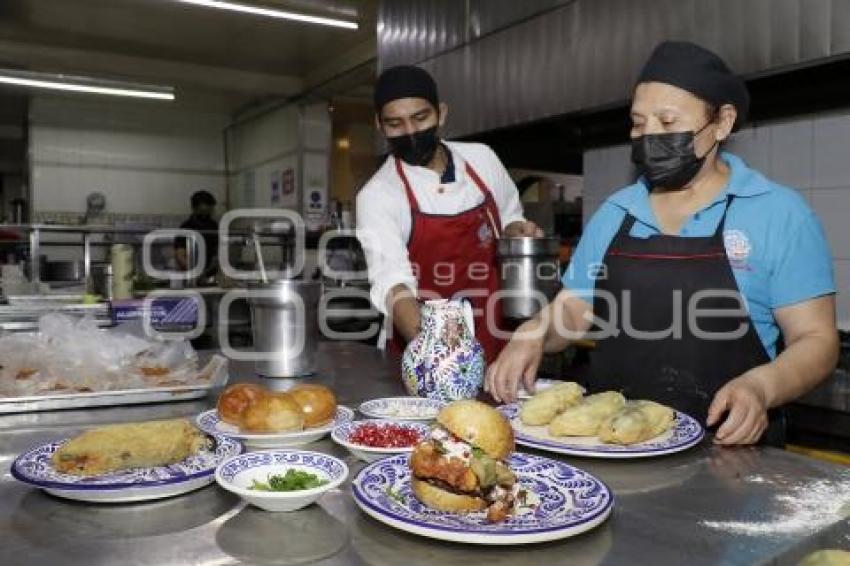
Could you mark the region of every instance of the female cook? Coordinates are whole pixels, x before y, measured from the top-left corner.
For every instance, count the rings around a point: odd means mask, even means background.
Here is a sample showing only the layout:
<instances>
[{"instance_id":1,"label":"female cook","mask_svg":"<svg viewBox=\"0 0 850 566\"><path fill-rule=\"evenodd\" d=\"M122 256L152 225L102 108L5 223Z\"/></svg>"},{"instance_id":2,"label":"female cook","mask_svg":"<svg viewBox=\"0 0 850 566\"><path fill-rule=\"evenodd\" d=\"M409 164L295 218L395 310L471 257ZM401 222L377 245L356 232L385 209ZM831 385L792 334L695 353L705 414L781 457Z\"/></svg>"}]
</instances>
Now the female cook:
<instances>
[{"instance_id":1,"label":"female cook","mask_svg":"<svg viewBox=\"0 0 850 566\"><path fill-rule=\"evenodd\" d=\"M744 119L750 102L746 87L716 54L688 42L664 42L654 50L639 77L631 107L632 159L641 175L637 182L612 194L590 220L563 279L564 288L545 310L520 328L487 373L486 387L497 400L513 401L520 379L531 389L543 352L564 349L570 338L592 331L598 340L588 386L593 390L619 389L628 397L660 401L718 428L714 440L721 444L784 443L784 421L776 409L813 388L833 371L838 351L831 256L819 222L799 193L771 181L732 154L720 151L720 145Z\"/></svg>"}]
</instances>

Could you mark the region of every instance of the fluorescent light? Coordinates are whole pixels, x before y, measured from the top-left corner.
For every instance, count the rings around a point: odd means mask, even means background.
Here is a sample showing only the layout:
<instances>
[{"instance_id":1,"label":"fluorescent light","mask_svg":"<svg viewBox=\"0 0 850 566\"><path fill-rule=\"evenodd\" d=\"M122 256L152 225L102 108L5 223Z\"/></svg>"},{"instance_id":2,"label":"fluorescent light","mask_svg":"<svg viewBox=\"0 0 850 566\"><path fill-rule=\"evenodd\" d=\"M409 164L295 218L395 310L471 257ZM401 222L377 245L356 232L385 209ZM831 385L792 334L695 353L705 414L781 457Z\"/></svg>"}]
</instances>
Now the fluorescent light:
<instances>
[{"instance_id":1,"label":"fluorescent light","mask_svg":"<svg viewBox=\"0 0 850 566\"><path fill-rule=\"evenodd\" d=\"M0 84L5 84L28 87L74 92L166 100L175 100L175 95L172 87L144 85L84 77L4 69L0 69Z\"/></svg>"},{"instance_id":2,"label":"fluorescent light","mask_svg":"<svg viewBox=\"0 0 850 566\"><path fill-rule=\"evenodd\" d=\"M356 30L359 27L357 22L350 21L333 18L328 18L281 10L243 4L234 2L219 0L176 0L184 3L262 16L330 26Z\"/></svg>"}]
</instances>

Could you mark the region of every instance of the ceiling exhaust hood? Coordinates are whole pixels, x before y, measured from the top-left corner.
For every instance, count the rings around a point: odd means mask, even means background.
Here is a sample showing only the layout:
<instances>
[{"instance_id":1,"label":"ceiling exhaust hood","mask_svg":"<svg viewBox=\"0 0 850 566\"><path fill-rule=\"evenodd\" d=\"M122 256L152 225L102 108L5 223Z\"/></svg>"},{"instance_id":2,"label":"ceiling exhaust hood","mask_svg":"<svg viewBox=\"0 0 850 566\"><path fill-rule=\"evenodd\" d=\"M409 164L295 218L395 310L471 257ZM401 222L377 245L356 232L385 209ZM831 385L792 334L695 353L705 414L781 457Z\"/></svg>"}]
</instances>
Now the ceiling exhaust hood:
<instances>
[{"instance_id":1,"label":"ceiling exhaust hood","mask_svg":"<svg viewBox=\"0 0 850 566\"><path fill-rule=\"evenodd\" d=\"M448 136L463 136L568 115L580 115L626 106L639 71L654 46L665 39L690 40L717 51L734 70L750 80L850 57L850 2L798 0L539 0L531 3L512 0L474 0L424 3L418 0L383 0L378 15L378 68L405 63L421 65L435 75L442 97L452 109L446 132Z\"/></svg>"}]
</instances>

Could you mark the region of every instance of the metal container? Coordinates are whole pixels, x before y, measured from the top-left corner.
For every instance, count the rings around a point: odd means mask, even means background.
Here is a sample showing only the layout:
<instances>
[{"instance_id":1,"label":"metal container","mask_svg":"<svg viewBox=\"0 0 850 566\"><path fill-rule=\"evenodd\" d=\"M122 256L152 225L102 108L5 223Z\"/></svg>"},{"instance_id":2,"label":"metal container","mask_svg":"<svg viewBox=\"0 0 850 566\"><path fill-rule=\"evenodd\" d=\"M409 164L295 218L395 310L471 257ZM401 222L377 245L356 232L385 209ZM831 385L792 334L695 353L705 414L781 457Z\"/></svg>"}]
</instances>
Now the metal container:
<instances>
[{"instance_id":1,"label":"metal container","mask_svg":"<svg viewBox=\"0 0 850 566\"><path fill-rule=\"evenodd\" d=\"M110 300L113 298L113 272L111 263L93 263L91 266L91 280L92 286L91 290L95 295L99 295L105 299Z\"/></svg>"},{"instance_id":2,"label":"metal container","mask_svg":"<svg viewBox=\"0 0 850 566\"><path fill-rule=\"evenodd\" d=\"M248 300L250 307L255 352L264 354L262 359L255 362L256 371L263 376L274 377L297 377L311 374L315 371L316 351L319 339L318 308L321 291L321 283L317 281L291 280L274 281L266 284L252 286Z\"/></svg>"},{"instance_id":3,"label":"metal container","mask_svg":"<svg viewBox=\"0 0 850 566\"><path fill-rule=\"evenodd\" d=\"M12 223L20 225L28 223L27 204L26 199L20 198L15 198L11 200L12 210Z\"/></svg>"},{"instance_id":4,"label":"metal container","mask_svg":"<svg viewBox=\"0 0 850 566\"><path fill-rule=\"evenodd\" d=\"M363 279L341 280L324 277L322 281L324 310L323 314L326 326L322 330L325 338L336 340L355 340L375 344L380 330L380 313L373 307L369 293L371 286L368 280Z\"/></svg>"},{"instance_id":5,"label":"metal container","mask_svg":"<svg viewBox=\"0 0 850 566\"><path fill-rule=\"evenodd\" d=\"M554 297L560 288L560 265L559 261L560 241L556 238L543 238L518 237L499 239L498 251L502 296L502 312L505 317L513 319L527 319L533 316Z\"/></svg>"},{"instance_id":6,"label":"metal container","mask_svg":"<svg viewBox=\"0 0 850 566\"><path fill-rule=\"evenodd\" d=\"M73 282L82 280L84 276L84 266L82 261L72 260L64 260L60 261L48 261L44 264L45 270L42 274L41 279L45 281L54 282Z\"/></svg>"}]
</instances>

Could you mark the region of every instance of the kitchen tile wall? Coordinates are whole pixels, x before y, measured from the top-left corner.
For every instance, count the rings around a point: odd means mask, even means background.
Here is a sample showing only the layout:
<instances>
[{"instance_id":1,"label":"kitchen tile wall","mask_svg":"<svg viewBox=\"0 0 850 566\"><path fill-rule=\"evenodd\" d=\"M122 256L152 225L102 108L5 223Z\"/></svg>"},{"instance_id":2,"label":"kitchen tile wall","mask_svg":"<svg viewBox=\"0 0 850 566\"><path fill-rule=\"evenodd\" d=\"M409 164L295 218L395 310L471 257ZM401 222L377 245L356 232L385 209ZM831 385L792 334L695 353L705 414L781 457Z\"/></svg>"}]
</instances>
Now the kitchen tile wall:
<instances>
[{"instance_id":1,"label":"kitchen tile wall","mask_svg":"<svg viewBox=\"0 0 850 566\"><path fill-rule=\"evenodd\" d=\"M95 190L106 194L107 212L114 214L153 215L188 214L190 193L200 189L208 190L224 202L225 186L223 130L230 118L226 114L158 103L143 104L88 98L35 97L30 112L33 210L37 213L84 213L87 194Z\"/></svg>"}]
</instances>

